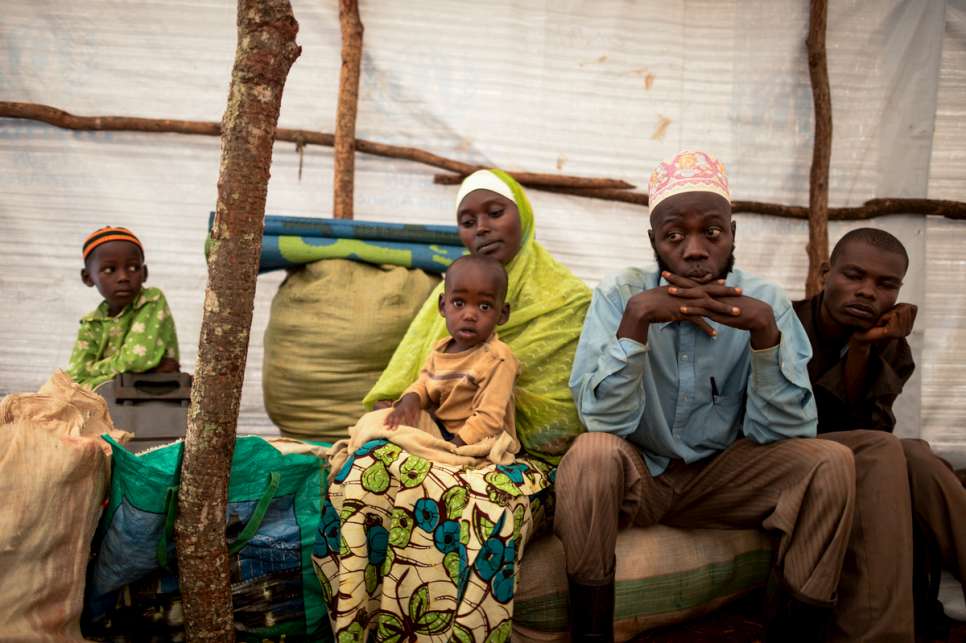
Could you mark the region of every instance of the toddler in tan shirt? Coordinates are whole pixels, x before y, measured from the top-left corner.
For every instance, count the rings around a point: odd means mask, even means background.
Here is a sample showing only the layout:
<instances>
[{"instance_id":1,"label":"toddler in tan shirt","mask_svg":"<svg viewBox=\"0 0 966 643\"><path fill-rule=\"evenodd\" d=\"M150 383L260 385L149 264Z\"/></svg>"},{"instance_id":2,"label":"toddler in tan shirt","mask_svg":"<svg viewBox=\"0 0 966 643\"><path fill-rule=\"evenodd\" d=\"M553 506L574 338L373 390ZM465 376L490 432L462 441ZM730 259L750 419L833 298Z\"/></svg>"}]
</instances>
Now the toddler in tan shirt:
<instances>
[{"instance_id":1,"label":"toddler in tan shirt","mask_svg":"<svg viewBox=\"0 0 966 643\"><path fill-rule=\"evenodd\" d=\"M505 301L508 281L504 266L494 259L477 255L469 255L460 258L449 267L445 275L444 292L440 295L439 309L450 335L439 342L429 356L418 378L401 396L385 419L386 426L394 428L400 425L419 426L420 412L427 411L448 439L455 444L472 444L505 431L516 441L513 389L519 366L509 347L498 339L494 332L496 326L505 323L509 319L510 307Z\"/></svg>"}]
</instances>

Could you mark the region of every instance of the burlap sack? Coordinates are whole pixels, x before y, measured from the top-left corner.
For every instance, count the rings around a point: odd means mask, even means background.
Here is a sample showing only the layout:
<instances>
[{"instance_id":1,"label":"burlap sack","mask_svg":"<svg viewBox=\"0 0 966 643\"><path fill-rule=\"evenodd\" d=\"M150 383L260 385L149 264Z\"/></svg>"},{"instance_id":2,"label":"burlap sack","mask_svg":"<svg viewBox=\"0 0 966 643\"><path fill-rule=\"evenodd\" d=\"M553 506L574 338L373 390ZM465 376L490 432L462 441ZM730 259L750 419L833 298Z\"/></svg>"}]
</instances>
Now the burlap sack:
<instances>
[{"instance_id":1,"label":"burlap sack","mask_svg":"<svg viewBox=\"0 0 966 643\"><path fill-rule=\"evenodd\" d=\"M131 435L113 429L104 400L77 386L59 370L37 394L12 394L0 401L0 495L5 503L0 522L0 640L34 641L49 640L82 640L79 624L90 544L110 485L110 448L98 435L109 432L120 441L126 441Z\"/></svg>"},{"instance_id":2,"label":"burlap sack","mask_svg":"<svg viewBox=\"0 0 966 643\"><path fill-rule=\"evenodd\" d=\"M289 276L274 297L264 340L263 389L265 407L272 421L287 435L331 441L347 437L347 431L364 412L361 400L378 378L416 313L440 278L420 270L389 266L378 266L342 259L330 259L309 264Z\"/></svg>"},{"instance_id":3,"label":"burlap sack","mask_svg":"<svg viewBox=\"0 0 966 643\"><path fill-rule=\"evenodd\" d=\"M37 393L9 394L0 401L0 425L19 421L28 422L36 428L45 430L54 434L96 438L102 434L115 431L105 400L100 396L79 386L63 371L57 370ZM117 440L123 443L131 436L121 431L120 436L128 436Z\"/></svg>"}]
</instances>

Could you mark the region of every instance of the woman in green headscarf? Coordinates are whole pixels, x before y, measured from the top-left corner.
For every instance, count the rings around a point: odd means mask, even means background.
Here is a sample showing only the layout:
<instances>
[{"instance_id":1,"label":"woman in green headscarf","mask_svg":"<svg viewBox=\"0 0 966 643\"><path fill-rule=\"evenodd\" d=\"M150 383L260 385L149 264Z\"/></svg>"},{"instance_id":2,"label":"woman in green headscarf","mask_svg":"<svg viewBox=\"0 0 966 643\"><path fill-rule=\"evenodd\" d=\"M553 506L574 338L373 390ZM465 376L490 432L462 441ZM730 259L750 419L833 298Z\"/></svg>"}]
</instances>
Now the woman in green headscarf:
<instances>
[{"instance_id":1,"label":"woman in green headscarf","mask_svg":"<svg viewBox=\"0 0 966 643\"><path fill-rule=\"evenodd\" d=\"M509 275L510 321L499 328L500 338L511 347L521 367L515 391L517 431L525 450L511 465L490 465L474 469L427 461L386 440L372 440L350 454L338 472L333 470L312 558L337 640L394 641L406 638L497 643L510 640L517 571L526 544L540 522L552 478L551 469L581 429L568 386L571 366L590 295L589 289L535 241L532 209L520 186L506 174L496 169L476 172L463 182L457 200L457 220L461 239L471 253L489 255L505 264ZM447 333L437 307L442 283L421 308L382 376L365 399L367 406L396 400L415 379L433 345Z\"/></svg>"},{"instance_id":2,"label":"woman in green headscarf","mask_svg":"<svg viewBox=\"0 0 966 643\"><path fill-rule=\"evenodd\" d=\"M488 254L504 263L509 275L510 320L498 329L500 339L509 345L521 366L516 388L516 427L523 446L528 453L556 463L582 429L567 385L572 363L590 296L588 287L557 261L536 241L532 208L520 185L500 169L478 170L463 182L457 198L457 222L463 244L474 254ZM380 378L364 400L367 409L382 401L395 401L416 378L422 365L436 343L447 334L444 320L438 312L438 299L443 287L442 282L427 299Z\"/></svg>"}]
</instances>

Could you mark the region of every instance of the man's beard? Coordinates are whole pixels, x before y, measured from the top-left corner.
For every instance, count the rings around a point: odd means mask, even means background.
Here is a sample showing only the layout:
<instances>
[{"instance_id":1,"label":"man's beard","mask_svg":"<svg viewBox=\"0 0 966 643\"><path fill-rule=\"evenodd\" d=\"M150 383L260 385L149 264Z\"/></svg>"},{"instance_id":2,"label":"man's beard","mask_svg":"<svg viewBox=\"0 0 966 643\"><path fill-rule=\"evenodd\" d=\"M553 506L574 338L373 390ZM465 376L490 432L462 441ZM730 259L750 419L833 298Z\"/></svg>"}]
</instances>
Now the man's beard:
<instances>
[{"instance_id":1,"label":"man's beard","mask_svg":"<svg viewBox=\"0 0 966 643\"><path fill-rule=\"evenodd\" d=\"M733 244L725 265L721 273L715 276L713 280L723 279L734 270L735 257L734 253L735 249L735 245ZM652 249L658 266L659 274L663 274L665 271L674 274L674 272L663 260L652 243Z\"/></svg>"}]
</instances>

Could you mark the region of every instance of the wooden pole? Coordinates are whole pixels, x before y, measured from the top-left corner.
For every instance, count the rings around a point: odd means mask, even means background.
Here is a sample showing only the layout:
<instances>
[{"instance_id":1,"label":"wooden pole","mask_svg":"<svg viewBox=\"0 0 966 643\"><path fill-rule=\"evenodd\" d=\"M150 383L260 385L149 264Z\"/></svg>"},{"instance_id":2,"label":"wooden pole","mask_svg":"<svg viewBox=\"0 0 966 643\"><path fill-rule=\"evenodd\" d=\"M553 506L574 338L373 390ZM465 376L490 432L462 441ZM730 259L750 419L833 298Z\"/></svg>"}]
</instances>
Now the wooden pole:
<instances>
[{"instance_id":1,"label":"wooden pole","mask_svg":"<svg viewBox=\"0 0 966 643\"><path fill-rule=\"evenodd\" d=\"M615 192L635 189L635 185L619 179L571 176L567 175L537 173L507 170L521 185L537 189L564 188L570 188L580 190L611 190ZM448 185L459 185L465 177L477 170L486 168L487 166L467 166L467 171L450 174L440 174L434 175L434 183Z\"/></svg>"},{"instance_id":2,"label":"wooden pole","mask_svg":"<svg viewBox=\"0 0 966 643\"><path fill-rule=\"evenodd\" d=\"M221 123L119 116L77 116L47 105L0 101L0 118L28 119L67 129L85 131L125 131L217 136L221 133ZM603 200L629 203L644 206L648 204L647 194L633 191L634 185L617 179L510 171L522 185L530 188ZM857 207L827 208L828 220L867 220L879 216L898 213L932 215L958 220L966 220L966 201L923 199L875 198ZM458 185L464 176L483 167L446 158L418 148L397 146L356 138L356 151L386 157L406 160L450 171L450 174L436 174L433 179L437 184ZM735 213L750 213L793 219L809 219L810 209L805 206L741 200L732 202ZM308 130L277 128L274 140L331 147L335 144L333 134Z\"/></svg>"},{"instance_id":3,"label":"wooden pole","mask_svg":"<svg viewBox=\"0 0 966 643\"><path fill-rule=\"evenodd\" d=\"M209 273L182 465L178 515L175 530L186 634L189 641L234 641L234 631L227 545L225 538L228 483L248 347L274 138L284 86L290 68L302 50L294 41L299 28L288 0L239 0L237 15L238 39L227 104L221 126L221 154L216 213L208 262Z\"/></svg>"},{"instance_id":4,"label":"wooden pole","mask_svg":"<svg viewBox=\"0 0 966 643\"><path fill-rule=\"evenodd\" d=\"M806 297L811 297L821 290L821 265L828 260L828 206L832 127L831 101L826 48L827 14L827 0L811 0L809 30L807 40L808 63L813 96L815 126L809 196L809 238L807 249L809 264L806 282Z\"/></svg>"},{"instance_id":5,"label":"wooden pole","mask_svg":"<svg viewBox=\"0 0 966 643\"><path fill-rule=\"evenodd\" d=\"M221 123L168 119L157 119L122 116L77 116L51 106L31 103L0 101L0 118L13 118L34 120L66 129L82 131L123 131L218 136L221 131ZM462 177L484 167L447 158L413 147L398 146L361 139L355 139L355 151L367 154L412 161L452 172ZM512 172L513 176L525 187L555 186L597 189L601 188L632 189L635 185L619 179L602 178L523 172ZM311 144L329 147L334 147L335 136L329 133L298 129L276 128L275 140L295 143L301 145Z\"/></svg>"},{"instance_id":6,"label":"wooden pole","mask_svg":"<svg viewBox=\"0 0 966 643\"><path fill-rule=\"evenodd\" d=\"M334 145L334 190L333 217L341 219L353 219L355 133L364 28L359 15L358 0L339 0L339 16L342 39L340 79Z\"/></svg>"},{"instance_id":7,"label":"wooden pole","mask_svg":"<svg viewBox=\"0 0 966 643\"><path fill-rule=\"evenodd\" d=\"M865 202L862 206L827 208L827 220L850 221L866 220L890 214L916 214L940 216L956 220L966 220L966 202L936 199L914 198L875 198ZM648 206L648 194L631 190L574 188L557 185L531 186L543 191L644 206ZM741 200L734 200L732 204L732 212L758 214L782 218L809 220L810 209L805 206ZM433 177L436 184L458 185L462 179L456 174L438 174Z\"/></svg>"}]
</instances>

